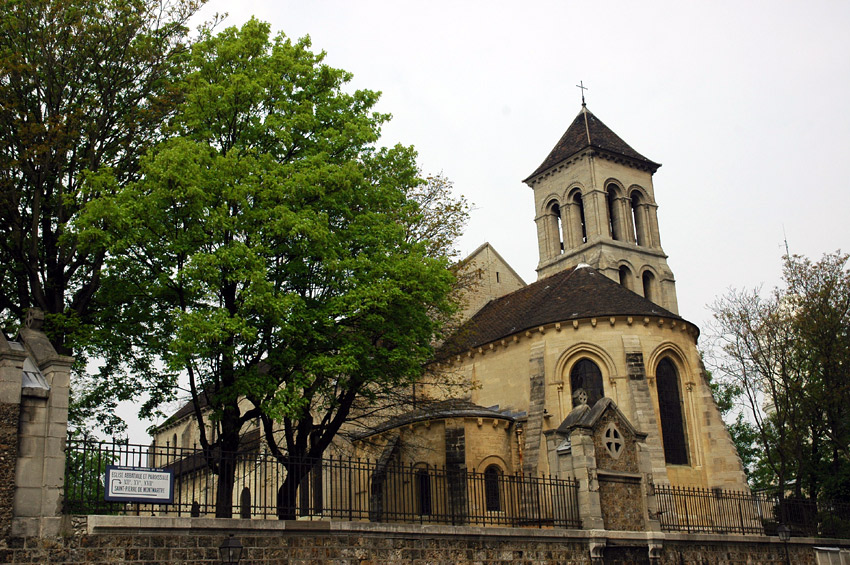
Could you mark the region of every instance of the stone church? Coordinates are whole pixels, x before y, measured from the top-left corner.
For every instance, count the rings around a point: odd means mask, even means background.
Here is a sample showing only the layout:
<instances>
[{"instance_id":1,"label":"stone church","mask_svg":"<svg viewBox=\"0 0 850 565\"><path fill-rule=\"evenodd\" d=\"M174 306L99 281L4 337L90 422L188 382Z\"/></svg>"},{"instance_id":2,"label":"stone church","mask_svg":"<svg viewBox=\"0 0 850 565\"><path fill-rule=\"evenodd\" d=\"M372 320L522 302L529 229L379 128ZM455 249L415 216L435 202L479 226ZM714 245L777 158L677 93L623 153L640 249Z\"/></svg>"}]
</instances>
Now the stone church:
<instances>
[{"instance_id":1,"label":"stone church","mask_svg":"<svg viewBox=\"0 0 850 565\"><path fill-rule=\"evenodd\" d=\"M577 481L583 529L658 530L653 491L655 485L730 490L748 490L741 462L713 399L697 347L699 328L678 316L675 281L661 245L652 177L660 165L637 153L583 105L580 112L546 158L524 182L532 189L539 250L538 281L527 285L492 246L485 243L460 264L466 277L475 281L466 297L462 326L438 351L430 376L453 382L453 387L418 385L416 408L370 426L366 431L349 430L337 440L334 451L377 462L379 470L396 463L414 471L426 483L431 472L472 472L489 484L513 475L551 476ZM197 441L197 428L189 403L156 429L154 445L191 448ZM254 481L251 470L245 469L246 482L262 483L260 498L273 501L277 486ZM245 448L259 449L259 433L256 427L245 432ZM358 495L366 506L378 475L371 477L372 487L359 485Z\"/></svg>"},{"instance_id":2,"label":"stone church","mask_svg":"<svg viewBox=\"0 0 850 565\"><path fill-rule=\"evenodd\" d=\"M481 246L462 263L478 284L466 299L465 324L439 351L437 367L463 382L461 397L444 399L397 417L361 436L364 454L385 460L392 458L413 465L462 468L485 474L544 474L596 480L595 464L590 468L577 456L582 449L572 431L602 425L612 469L627 436L636 449L630 475L636 483L741 490L748 489L741 462L714 403L697 347L699 328L678 315L675 281L661 245L652 177L660 165L639 154L584 106L546 158L524 181L532 190L539 251L538 281L527 285L489 243Z\"/></svg>"}]
</instances>

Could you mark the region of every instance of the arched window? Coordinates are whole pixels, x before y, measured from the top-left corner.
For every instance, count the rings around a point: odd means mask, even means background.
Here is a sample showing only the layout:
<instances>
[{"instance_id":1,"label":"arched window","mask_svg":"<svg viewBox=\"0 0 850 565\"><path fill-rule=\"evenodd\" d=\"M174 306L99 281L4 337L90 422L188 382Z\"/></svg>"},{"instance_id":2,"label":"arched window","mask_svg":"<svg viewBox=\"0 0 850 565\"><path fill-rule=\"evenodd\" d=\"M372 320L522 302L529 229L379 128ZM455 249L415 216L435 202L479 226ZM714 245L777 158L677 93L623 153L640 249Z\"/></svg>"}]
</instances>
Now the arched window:
<instances>
[{"instance_id":1,"label":"arched window","mask_svg":"<svg viewBox=\"0 0 850 565\"><path fill-rule=\"evenodd\" d=\"M419 515L424 516L430 516L432 512L432 501L430 476L428 470L424 468L416 469L415 482Z\"/></svg>"},{"instance_id":2,"label":"arched window","mask_svg":"<svg viewBox=\"0 0 850 565\"><path fill-rule=\"evenodd\" d=\"M643 199L641 194L636 190L632 192L631 198L631 202L633 226L636 239L636 244L640 246L644 246L648 245L645 222L643 216Z\"/></svg>"},{"instance_id":3,"label":"arched window","mask_svg":"<svg viewBox=\"0 0 850 565\"><path fill-rule=\"evenodd\" d=\"M619 190L617 186L613 184L609 184L606 189L606 200L608 215L608 225L610 237L614 240L623 240L625 239L622 233L622 222L619 205L617 198L619 194Z\"/></svg>"},{"instance_id":4,"label":"arched window","mask_svg":"<svg viewBox=\"0 0 850 565\"><path fill-rule=\"evenodd\" d=\"M251 519L251 497L250 490L246 485L242 490L240 496L240 519Z\"/></svg>"},{"instance_id":5,"label":"arched window","mask_svg":"<svg viewBox=\"0 0 850 565\"><path fill-rule=\"evenodd\" d=\"M578 361L571 370L570 375L570 383L573 400L573 408L583 404L593 406L598 400L604 396L604 392L601 372L598 366L592 361L586 358Z\"/></svg>"},{"instance_id":6,"label":"arched window","mask_svg":"<svg viewBox=\"0 0 850 565\"><path fill-rule=\"evenodd\" d=\"M486 468L483 475L484 483L485 506L487 511L501 511L501 496L500 492L501 470L497 465L493 464Z\"/></svg>"},{"instance_id":7,"label":"arched window","mask_svg":"<svg viewBox=\"0 0 850 565\"><path fill-rule=\"evenodd\" d=\"M678 373L675 366L669 358L664 358L659 363L656 370L656 383L665 459L668 464L683 465L688 464L688 451L685 436Z\"/></svg>"},{"instance_id":8,"label":"arched window","mask_svg":"<svg viewBox=\"0 0 850 565\"><path fill-rule=\"evenodd\" d=\"M561 212L560 205L556 202L553 201L548 205L549 223L552 241L554 242L554 254L557 255L563 253L564 249L564 243L562 226L561 221Z\"/></svg>"},{"instance_id":9,"label":"arched window","mask_svg":"<svg viewBox=\"0 0 850 565\"><path fill-rule=\"evenodd\" d=\"M627 266L624 265L619 267L619 281L622 287L632 290L632 274L630 270Z\"/></svg>"},{"instance_id":10,"label":"arched window","mask_svg":"<svg viewBox=\"0 0 850 565\"><path fill-rule=\"evenodd\" d=\"M647 270L642 274L643 292L644 296L646 299L657 303L657 298L655 290L655 278L652 272Z\"/></svg>"},{"instance_id":11,"label":"arched window","mask_svg":"<svg viewBox=\"0 0 850 565\"><path fill-rule=\"evenodd\" d=\"M585 217L585 213L583 205L583 200L580 192L577 191L573 193L572 200L573 205L577 207L581 240L582 244L587 242L587 231Z\"/></svg>"}]
</instances>

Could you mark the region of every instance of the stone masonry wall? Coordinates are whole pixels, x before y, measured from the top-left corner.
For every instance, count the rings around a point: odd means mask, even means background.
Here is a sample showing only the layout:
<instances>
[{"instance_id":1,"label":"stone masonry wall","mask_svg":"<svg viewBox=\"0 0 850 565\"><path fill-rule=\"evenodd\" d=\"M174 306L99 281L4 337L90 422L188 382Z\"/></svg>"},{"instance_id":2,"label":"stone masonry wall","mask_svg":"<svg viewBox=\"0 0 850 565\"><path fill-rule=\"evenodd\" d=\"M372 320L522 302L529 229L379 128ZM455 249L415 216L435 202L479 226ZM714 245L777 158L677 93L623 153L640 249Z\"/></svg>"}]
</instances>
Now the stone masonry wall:
<instances>
[{"instance_id":1,"label":"stone masonry wall","mask_svg":"<svg viewBox=\"0 0 850 565\"><path fill-rule=\"evenodd\" d=\"M12 519L15 487L15 470L18 447L18 423L20 408L18 404L0 403L0 538L5 538L8 534Z\"/></svg>"},{"instance_id":2,"label":"stone masonry wall","mask_svg":"<svg viewBox=\"0 0 850 565\"><path fill-rule=\"evenodd\" d=\"M231 532L245 548L242 565L303 565L322 564L339 565L440 564L463 565L496 564L552 564L591 565L590 545L603 542L604 563L611 565L633 565L650 563L646 534L635 532L607 532L608 540L577 530L455 527L332 522L264 521L125 517L76 518L77 532L61 538L0 539L0 564L49 563L53 565L124 563L135 565L171 564L176 565L211 565L219 563L218 548ZM774 538L711 535L660 534L652 543L659 558L653 565L681 565L687 563L706 565L777 565L785 562L783 545ZM792 540L788 548L791 562L797 565L816 565L814 546L824 544L824 540Z\"/></svg>"},{"instance_id":3,"label":"stone masonry wall","mask_svg":"<svg viewBox=\"0 0 850 565\"><path fill-rule=\"evenodd\" d=\"M600 503L604 522L606 529L622 531L640 531L645 529L644 514L644 502L639 482L603 477L600 473L599 482Z\"/></svg>"}]
</instances>

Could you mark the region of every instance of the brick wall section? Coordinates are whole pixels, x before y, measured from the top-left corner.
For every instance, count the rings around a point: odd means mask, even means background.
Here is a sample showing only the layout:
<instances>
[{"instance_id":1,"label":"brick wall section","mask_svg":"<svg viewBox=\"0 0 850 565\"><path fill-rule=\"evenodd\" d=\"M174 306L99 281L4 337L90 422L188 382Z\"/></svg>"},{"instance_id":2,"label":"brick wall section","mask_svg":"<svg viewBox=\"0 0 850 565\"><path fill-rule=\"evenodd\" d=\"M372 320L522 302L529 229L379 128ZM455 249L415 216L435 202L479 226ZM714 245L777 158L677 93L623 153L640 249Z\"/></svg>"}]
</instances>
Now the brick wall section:
<instances>
[{"instance_id":1,"label":"brick wall section","mask_svg":"<svg viewBox=\"0 0 850 565\"><path fill-rule=\"evenodd\" d=\"M245 565L310 565L318 563L333 565L382 565L440 563L455 565L502 564L555 564L590 565L589 536L577 530L524 530L503 528L437 527L344 524L328 522L275 522L258 524L254 527L214 528L140 529L134 532L129 527L118 527L104 533L82 533L54 539L13 539L0 542L0 564L49 563L53 565L104 565L108 563L126 563L130 565L211 565L220 563L217 549L231 531L235 531L246 552L241 562ZM687 562L705 565L775 565L785 562L783 544L762 538L748 539L741 536L687 536L671 535L662 544L658 565L680 565ZM609 540L604 550L607 565L635 565L649 563L646 541L633 534ZM796 565L816 565L814 551L815 539L789 544L790 561Z\"/></svg>"},{"instance_id":2,"label":"brick wall section","mask_svg":"<svg viewBox=\"0 0 850 565\"><path fill-rule=\"evenodd\" d=\"M0 538L6 538L11 524L15 489L15 470L18 448L18 424L20 409L19 404L0 403Z\"/></svg>"}]
</instances>

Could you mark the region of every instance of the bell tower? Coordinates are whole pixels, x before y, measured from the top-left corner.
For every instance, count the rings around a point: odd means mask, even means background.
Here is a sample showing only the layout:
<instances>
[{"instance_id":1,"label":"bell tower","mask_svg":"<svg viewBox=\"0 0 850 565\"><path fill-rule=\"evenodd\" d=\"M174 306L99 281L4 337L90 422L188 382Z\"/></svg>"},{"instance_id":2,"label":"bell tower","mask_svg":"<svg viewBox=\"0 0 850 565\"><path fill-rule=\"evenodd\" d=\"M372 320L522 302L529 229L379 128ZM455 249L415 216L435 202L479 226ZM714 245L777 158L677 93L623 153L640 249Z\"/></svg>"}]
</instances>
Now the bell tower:
<instances>
[{"instance_id":1,"label":"bell tower","mask_svg":"<svg viewBox=\"0 0 850 565\"><path fill-rule=\"evenodd\" d=\"M661 246L652 178L655 171L661 166L638 153L604 124L582 104L581 111L543 162L524 182L533 189L539 250L538 279L586 263L625 287L674 313L678 313L675 281Z\"/></svg>"}]
</instances>

